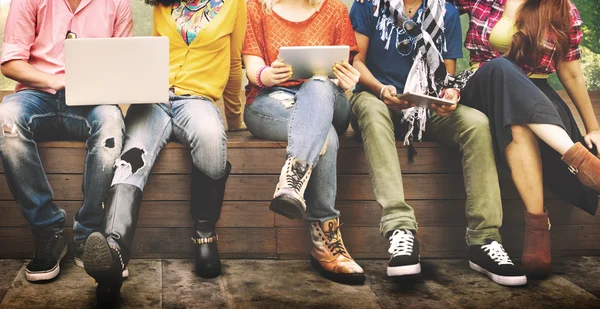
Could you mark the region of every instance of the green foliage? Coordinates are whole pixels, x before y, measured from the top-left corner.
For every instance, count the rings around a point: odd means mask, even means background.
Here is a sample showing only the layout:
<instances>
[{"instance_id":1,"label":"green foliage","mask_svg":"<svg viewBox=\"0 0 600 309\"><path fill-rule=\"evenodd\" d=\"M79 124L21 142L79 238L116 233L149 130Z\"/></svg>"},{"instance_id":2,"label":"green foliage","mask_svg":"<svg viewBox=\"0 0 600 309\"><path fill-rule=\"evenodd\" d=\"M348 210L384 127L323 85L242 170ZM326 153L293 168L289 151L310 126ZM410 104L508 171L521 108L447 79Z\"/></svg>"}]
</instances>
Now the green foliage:
<instances>
[{"instance_id":1,"label":"green foliage","mask_svg":"<svg viewBox=\"0 0 600 309\"><path fill-rule=\"evenodd\" d=\"M578 9L579 12L584 23L583 27L584 35L582 45L588 48L594 53L599 54L600 52L600 1L596 0L572 0Z\"/></svg>"}]
</instances>

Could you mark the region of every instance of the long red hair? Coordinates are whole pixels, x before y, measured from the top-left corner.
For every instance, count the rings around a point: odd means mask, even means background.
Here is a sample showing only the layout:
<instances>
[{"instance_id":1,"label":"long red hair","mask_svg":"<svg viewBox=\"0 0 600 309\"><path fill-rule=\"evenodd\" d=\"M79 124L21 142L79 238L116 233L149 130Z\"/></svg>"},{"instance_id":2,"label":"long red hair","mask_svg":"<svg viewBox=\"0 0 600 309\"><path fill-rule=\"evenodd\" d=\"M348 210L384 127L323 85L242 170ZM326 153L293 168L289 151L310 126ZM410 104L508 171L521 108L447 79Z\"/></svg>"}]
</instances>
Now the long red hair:
<instances>
[{"instance_id":1,"label":"long red hair","mask_svg":"<svg viewBox=\"0 0 600 309\"><path fill-rule=\"evenodd\" d=\"M546 43L548 36L555 47L555 59L562 59L566 53L569 47L569 32L571 25L571 5L569 0L526 0L522 5L517 14L516 19L516 26L518 30L512 39L511 47L508 52L507 56L519 65L525 65L536 68L547 49Z\"/></svg>"}]
</instances>

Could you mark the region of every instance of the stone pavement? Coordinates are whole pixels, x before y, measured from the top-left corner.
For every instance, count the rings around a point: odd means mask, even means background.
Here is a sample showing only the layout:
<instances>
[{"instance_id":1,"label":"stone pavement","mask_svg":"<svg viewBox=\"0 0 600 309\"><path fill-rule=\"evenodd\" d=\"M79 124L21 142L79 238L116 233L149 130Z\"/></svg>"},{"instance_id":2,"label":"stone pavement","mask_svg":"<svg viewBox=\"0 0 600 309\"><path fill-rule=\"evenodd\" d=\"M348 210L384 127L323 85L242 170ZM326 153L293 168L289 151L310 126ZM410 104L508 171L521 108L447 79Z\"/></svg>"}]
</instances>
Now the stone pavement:
<instances>
[{"instance_id":1,"label":"stone pavement","mask_svg":"<svg viewBox=\"0 0 600 309\"><path fill-rule=\"evenodd\" d=\"M422 260L423 272L417 276L401 280L392 280L385 276L386 261L376 260L359 260L369 277L364 285L352 286L337 284L324 279L311 269L308 261L246 260L224 260L224 276L209 280L195 277L192 260L133 260L130 264L130 278L125 281L122 290L121 308L336 308L542 308L600 308L600 257L570 257L554 259L554 275L544 281L530 280L525 288L508 288L497 285L482 275L470 270L466 260ZM0 308L95 308L95 282L85 272L70 261L63 262L61 275L51 283L35 284L26 281L24 275L25 260L0 260Z\"/></svg>"}]
</instances>

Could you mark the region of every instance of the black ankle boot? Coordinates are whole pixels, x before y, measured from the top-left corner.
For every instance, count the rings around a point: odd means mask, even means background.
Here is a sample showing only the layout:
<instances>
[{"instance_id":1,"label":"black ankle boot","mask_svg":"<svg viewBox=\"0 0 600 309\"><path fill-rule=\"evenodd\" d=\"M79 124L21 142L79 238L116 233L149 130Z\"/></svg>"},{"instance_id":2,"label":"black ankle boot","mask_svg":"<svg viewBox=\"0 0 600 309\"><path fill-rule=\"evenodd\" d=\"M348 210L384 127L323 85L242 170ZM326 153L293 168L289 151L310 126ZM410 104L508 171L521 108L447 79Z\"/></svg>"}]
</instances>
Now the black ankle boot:
<instances>
[{"instance_id":1,"label":"black ankle boot","mask_svg":"<svg viewBox=\"0 0 600 309\"><path fill-rule=\"evenodd\" d=\"M127 184L118 184L111 187L108 191L104 205L105 209L105 226L103 234L96 232L91 234L86 241L84 252L84 265L86 272L98 282L96 293L98 302L102 304L114 304L118 302L123 279L122 274L129 261L132 243L137 222L142 196L142 191L138 187Z\"/></svg>"},{"instance_id":2,"label":"black ankle boot","mask_svg":"<svg viewBox=\"0 0 600 309\"><path fill-rule=\"evenodd\" d=\"M197 276L208 278L218 277L221 273L221 263L217 243L216 224L219 219L223 202L225 189L225 185L231 169L231 165L228 161L225 173L220 179L213 179L209 177L194 166L192 169L191 211L195 226L195 230L192 239L195 245L196 269Z\"/></svg>"}]
</instances>

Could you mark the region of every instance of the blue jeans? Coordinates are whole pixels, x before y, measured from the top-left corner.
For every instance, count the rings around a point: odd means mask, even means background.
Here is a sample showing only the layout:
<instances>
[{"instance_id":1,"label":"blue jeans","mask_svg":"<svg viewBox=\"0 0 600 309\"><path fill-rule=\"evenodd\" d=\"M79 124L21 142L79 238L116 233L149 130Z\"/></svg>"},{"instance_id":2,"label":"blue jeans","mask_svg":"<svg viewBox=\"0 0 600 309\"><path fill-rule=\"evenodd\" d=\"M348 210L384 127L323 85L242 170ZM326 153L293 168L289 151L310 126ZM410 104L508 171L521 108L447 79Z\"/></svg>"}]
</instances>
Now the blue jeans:
<instances>
[{"instance_id":1,"label":"blue jeans","mask_svg":"<svg viewBox=\"0 0 600 309\"><path fill-rule=\"evenodd\" d=\"M225 175L227 158L227 139L223 124L218 109L212 101L202 97L180 96L171 95L169 102L165 104L155 104L133 105L129 108L125 121L127 132L121 157L117 160L115 173L112 184L128 184L133 185L143 190L153 165L160 151L172 137L183 144L192 148L191 152L193 163L197 168L213 179L217 179Z\"/></svg>"},{"instance_id":2,"label":"blue jeans","mask_svg":"<svg viewBox=\"0 0 600 309\"><path fill-rule=\"evenodd\" d=\"M275 87L266 89L259 93L252 104L246 106L244 114L244 120L250 132L257 137L270 140L287 141L287 157L294 157L313 165L312 175L305 193L307 202L306 219L310 221L325 221L339 216L339 211L335 209L337 182L336 168L338 147L338 134L344 133L348 128L351 112L347 97L342 90L329 80L310 79L299 87L291 88Z\"/></svg>"},{"instance_id":3,"label":"blue jeans","mask_svg":"<svg viewBox=\"0 0 600 309\"><path fill-rule=\"evenodd\" d=\"M100 230L103 223L104 215L102 203L113 176L113 166L121 150L124 132L123 115L117 106L110 105L71 107L66 105L64 90L54 94L36 90L23 90L5 97L0 107L0 121L2 121L2 133L0 137L0 151L8 184L25 217L33 231L51 226L64 226L66 213L53 203L53 193L43 168L35 141L53 139L72 139L86 142L86 157L83 176L83 205L75 216L73 229L76 241L84 241L90 233Z\"/></svg>"}]
</instances>

